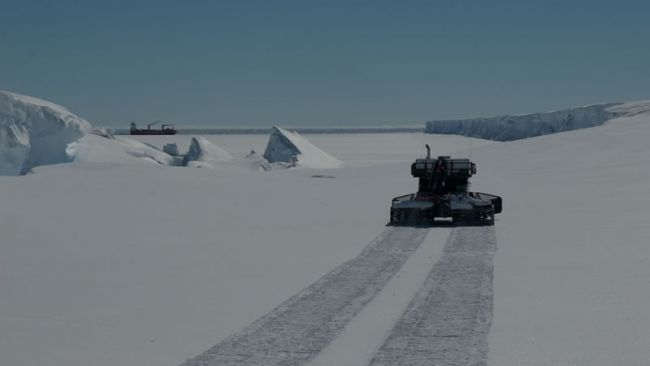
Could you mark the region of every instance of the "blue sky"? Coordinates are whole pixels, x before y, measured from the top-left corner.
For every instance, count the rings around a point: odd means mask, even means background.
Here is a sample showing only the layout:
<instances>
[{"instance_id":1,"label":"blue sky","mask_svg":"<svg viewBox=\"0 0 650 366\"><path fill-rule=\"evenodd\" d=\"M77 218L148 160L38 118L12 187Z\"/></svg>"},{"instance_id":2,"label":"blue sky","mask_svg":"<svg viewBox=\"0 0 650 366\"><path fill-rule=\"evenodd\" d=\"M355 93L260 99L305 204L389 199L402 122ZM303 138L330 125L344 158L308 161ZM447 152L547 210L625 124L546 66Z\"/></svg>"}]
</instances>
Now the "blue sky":
<instances>
[{"instance_id":1,"label":"blue sky","mask_svg":"<svg viewBox=\"0 0 650 366\"><path fill-rule=\"evenodd\" d=\"M425 120L541 111L601 102L650 99L650 1L529 1L525 0L371 1L244 1L68 1L22 1L5 2L0 13L0 89L41 97L63 105L97 125L127 126L128 122L161 119L183 125L230 126L333 126L422 124Z\"/></svg>"}]
</instances>

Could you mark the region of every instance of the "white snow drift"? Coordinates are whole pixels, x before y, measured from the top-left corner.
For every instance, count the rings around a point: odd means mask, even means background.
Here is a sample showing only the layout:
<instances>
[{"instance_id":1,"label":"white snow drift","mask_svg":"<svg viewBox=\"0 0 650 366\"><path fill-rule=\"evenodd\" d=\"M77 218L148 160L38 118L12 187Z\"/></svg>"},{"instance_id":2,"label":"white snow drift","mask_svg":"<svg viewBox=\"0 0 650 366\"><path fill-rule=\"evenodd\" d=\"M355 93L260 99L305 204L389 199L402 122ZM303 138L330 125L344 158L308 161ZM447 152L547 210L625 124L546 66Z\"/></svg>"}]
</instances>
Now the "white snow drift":
<instances>
[{"instance_id":1,"label":"white snow drift","mask_svg":"<svg viewBox=\"0 0 650 366\"><path fill-rule=\"evenodd\" d=\"M134 164L149 164L174 165L174 158L168 154L151 145L132 139L120 136L117 136L113 139L109 139L93 134L88 134L77 141L69 144L67 151L72 160L76 162L99 163Z\"/></svg>"},{"instance_id":2,"label":"white snow drift","mask_svg":"<svg viewBox=\"0 0 650 366\"><path fill-rule=\"evenodd\" d=\"M43 100L4 91L0 91L0 175L18 175L28 173L34 166L67 162L73 159L65 152L68 144L81 138L92 126L87 121L73 114L63 107Z\"/></svg>"},{"instance_id":3,"label":"white snow drift","mask_svg":"<svg viewBox=\"0 0 650 366\"><path fill-rule=\"evenodd\" d=\"M508 141L555 133L598 126L613 118L632 115L649 109L650 102L634 102L630 103L614 103L593 105L543 113L537 113L521 115L506 115L502 116L468 119L427 121L425 132L436 134L454 134L500 141Z\"/></svg>"},{"instance_id":4,"label":"white snow drift","mask_svg":"<svg viewBox=\"0 0 650 366\"><path fill-rule=\"evenodd\" d=\"M264 156L270 163L289 163L298 166L319 169L340 168L343 163L325 152L314 145L308 140L296 132L292 132L276 126L272 129Z\"/></svg>"}]
</instances>

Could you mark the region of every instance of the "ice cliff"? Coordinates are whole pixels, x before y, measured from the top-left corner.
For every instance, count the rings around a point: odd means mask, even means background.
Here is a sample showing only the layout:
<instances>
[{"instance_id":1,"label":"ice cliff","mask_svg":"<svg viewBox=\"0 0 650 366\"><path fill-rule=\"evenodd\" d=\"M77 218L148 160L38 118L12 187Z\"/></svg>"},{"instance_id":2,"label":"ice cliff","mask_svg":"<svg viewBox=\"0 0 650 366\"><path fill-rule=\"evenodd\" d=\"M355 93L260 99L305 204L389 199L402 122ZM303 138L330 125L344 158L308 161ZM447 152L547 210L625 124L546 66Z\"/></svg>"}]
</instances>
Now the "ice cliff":
<instances>
[{"instance_id":1,"label":"ice cliff","mask_svg":"<svg viewBox=\"0 0 650 366\"><path fill-rule=\"evenodd\" d=\"M35 98L4 91L0 91L0 175L18 175L28 173L34 166L69 162L73 158L66 153L67 145L76 141L92 128L90 123L70 112L65 108L56 104Z\"/></svg>"},{"instance_id":2,"label":"ice cliff","mask_svg":"<svg viewBox=\"0 0 650 366\"><path fill-rule=\"evenodd\" d=\"M265 151L263 157L271 163L284 163L304 167L320 169L335 168L341 167L343 163L320 149L298 133L289 131L276 126L272 128L268 143Z\"/></svg>"},{"instance_id":3,"label":"ice cliff","mask_svg":"<svg viewBox=\"0 0 650 366\"><path fill-rule=\"evenodd\" d=\"M627 108L621 109L622 103L611 103L586 106L542 113L536 113L521 115L507 115L492 117L454 120L439 120L426 122L425 132L435 134L453 134L499 141L508 141L555 133L584 128L599 126L609 120L627 114Z\"/></svg>"}]
</instances>

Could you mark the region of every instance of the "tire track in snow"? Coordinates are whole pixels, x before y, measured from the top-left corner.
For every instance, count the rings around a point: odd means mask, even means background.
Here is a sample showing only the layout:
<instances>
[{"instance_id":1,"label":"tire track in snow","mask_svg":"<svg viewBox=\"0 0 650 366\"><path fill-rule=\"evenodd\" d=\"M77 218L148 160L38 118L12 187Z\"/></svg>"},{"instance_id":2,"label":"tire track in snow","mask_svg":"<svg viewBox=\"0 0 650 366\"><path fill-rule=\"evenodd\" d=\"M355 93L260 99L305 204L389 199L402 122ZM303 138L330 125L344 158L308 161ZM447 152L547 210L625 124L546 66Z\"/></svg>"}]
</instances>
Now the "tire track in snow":
<instances>
[{"instance_id":1,"label":"tire track in snow","mask_svg":"<svg viewBox=\"0 0 650 366\"><path fill-rule=\"evenodd\" d=\"M430 230L422 244L408 259L402 267L378 294L348 323L343 331L306 366L366 366L386 339L387 335L397 322L424 282L433 267L442 256L445 245L452 229L439 227Z\"/></svg>"},{"instance_id":2,"label":"tire track in snow","mask_svg":"<svg viewBox=\"0 0 650 366\"><path fill-rule=\"evenodd\" d=\"M493 256L496 249L496 239L494 227L469 227L455 228L450 236L441 259L433 268L422 286L384 343L370 362L370 366L403 365L417 366L424 365L486 365L488 349L487 339L492 318L493 306Z\"/></svg>"},{"instance_id":3,"label":"tire track in snow","mask_svg":"<svg viewBox=\"0 0 650 366\"><path fill-rule=\"evenodd\" d=\"M394 227L386 229L355 258L346 262L329 273L316 282L284 302L275 309L238 333L229 337L195 358L185 362L181 366L250 365L300 365L312 359L342 331L346 325L368 302L374 298L424 240L428 230L421 228Z\"/></svg>"}]
</instances>

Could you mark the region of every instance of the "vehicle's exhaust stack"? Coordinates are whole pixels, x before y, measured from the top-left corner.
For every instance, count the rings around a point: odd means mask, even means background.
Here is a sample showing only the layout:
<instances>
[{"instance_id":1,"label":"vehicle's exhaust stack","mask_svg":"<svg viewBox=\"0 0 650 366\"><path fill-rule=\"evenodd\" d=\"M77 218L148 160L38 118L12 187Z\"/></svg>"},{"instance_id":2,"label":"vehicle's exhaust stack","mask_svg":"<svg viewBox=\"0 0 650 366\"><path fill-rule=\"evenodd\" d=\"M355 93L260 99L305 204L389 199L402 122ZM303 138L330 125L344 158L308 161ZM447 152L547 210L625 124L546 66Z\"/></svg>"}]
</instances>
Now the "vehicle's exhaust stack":
<instances>
[{"instance_id":1,"label":"vehicle's exhaust stack","mask_svg":"<svg viewBox=\"0 0 650 366\"><path fill-rule=\"evenodd\" d=\"M430 147L427 143L425 146L426 146L427 152L426 159L429 160L431 159L430 151Z\"/></svg>"}]
</instances>

